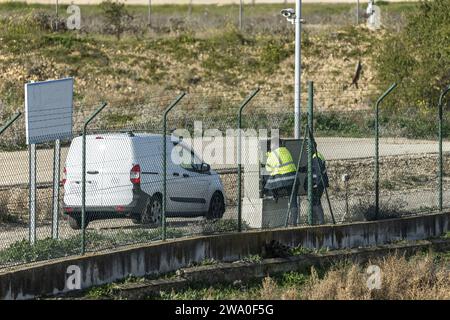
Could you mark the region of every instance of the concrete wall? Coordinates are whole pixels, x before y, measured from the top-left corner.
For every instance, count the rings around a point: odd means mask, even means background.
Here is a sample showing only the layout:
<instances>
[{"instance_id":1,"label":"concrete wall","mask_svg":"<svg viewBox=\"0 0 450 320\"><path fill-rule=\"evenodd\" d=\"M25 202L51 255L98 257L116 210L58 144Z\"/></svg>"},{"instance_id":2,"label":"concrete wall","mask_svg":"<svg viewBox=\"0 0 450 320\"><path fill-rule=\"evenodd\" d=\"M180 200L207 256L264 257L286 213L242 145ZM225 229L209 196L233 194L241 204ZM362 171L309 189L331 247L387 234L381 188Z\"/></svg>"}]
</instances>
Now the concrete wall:
<instances>
[{"instance_id":1,"label":"concrete wall","mask_svg":"<svg viewBox=\"0 0 450 320\"><path fill-rule=\"evenodd\" d=\"M72 257L18 267L0 273L0 299L25 299L47 294L55 294L70 291L66 285L68 267L72 265L78 266L81 271L81 288L86 288L107 283L121 279L131 274L138 276L168 272L187 266L192 262L199 262L207 258L224 261L233 261L252 254L259 254L264 244L273 240L277 240L287 245L314 248L327 247L331 249L351 248L385 244L393 241L426 239L439 236L448 231L450 212L434 214L373 222L295 228L244 232L240 234L226 234L211 236L193 237L193 238L125 247L119 250L91 254L81 257Z\"/></svg>"}]
</instances>

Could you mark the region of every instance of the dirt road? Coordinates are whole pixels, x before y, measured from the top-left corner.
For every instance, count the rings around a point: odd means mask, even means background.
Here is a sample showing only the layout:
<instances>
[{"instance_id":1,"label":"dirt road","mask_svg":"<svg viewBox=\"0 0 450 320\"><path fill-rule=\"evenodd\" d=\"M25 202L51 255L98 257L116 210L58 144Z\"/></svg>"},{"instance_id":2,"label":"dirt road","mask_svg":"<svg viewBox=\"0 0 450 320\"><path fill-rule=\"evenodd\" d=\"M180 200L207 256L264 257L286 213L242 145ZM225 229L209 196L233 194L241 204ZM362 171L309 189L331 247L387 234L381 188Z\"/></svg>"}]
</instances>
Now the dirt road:
<instances>
[{"instance_id":1,"label":"dirt road","mask_svg":"<svg viewBox=\"0 0 450 320\"><path fill-rule=\"evenodd\" d=\"M363 138L353 138L325 137L323 138L317 138L318 150L325 155L326 160L352 159L373 157L375 148L373 139ZM0 186L8 186L28 183L28 151L20 151L18 152L0 152ZM429 154L438 152L438 146L436 141L418 140L396 139L387 138L385 139L380 139L380 156L386 156L416 154ZM38 183L51 183L52 179L53 165L53 150L38 150L37 157L37 179ZM230 163L227 161L212 163L212 168L236 167L236 163ZM225 144L223 147L223 154L235 154L236 144ZM68 148L63 148L61 152L61 159L63 165L67 155ZM450 142L444 142L443 147L444 152L450 152ZM238 159L235 155L232 159Z\"/></svg>"}]
</instances>

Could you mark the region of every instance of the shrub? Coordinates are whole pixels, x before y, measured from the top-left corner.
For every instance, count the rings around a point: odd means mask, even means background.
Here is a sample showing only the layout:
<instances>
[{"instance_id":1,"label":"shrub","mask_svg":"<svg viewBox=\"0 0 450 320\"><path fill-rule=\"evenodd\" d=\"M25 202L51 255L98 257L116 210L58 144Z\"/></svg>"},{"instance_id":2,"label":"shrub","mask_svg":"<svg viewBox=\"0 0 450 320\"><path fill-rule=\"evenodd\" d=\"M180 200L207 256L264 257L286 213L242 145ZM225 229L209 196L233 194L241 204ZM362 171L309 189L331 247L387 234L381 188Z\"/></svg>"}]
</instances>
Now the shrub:
<instances>
[{"instance_id":1,"label":"shrub","mask_svg":"<svg viewBox=\"0 0 450 320\"><path fill-rule=\"evenodd\" d=\"M0 195L0 222L3 223L9 223L13 222L14 223L19 221L18 217L11 214L8 207L8 199L6 198L2 195L1 197Z\"/></svg>"},{"instance_id":2,"label":"shrub","mask_svg":"<svg viewBox=\"0 0 450 320\"><path fill-rule=\"evenodd\" d=\"M36 25L43 31L55 31L53 30L63 31L67 30L66 25L65 19L61 18L57 18L56 15L50 13L42 10L36 10L31 13L31 18Z\"/></svg>"},{"instance_id":3,"label":"shrub","mask_svg":"<svg viewBox=\"0 0 450 320\"><path fill-rule=\"evenodd\" d=\"M125 30L126 32L127 27L133 18L129 13L125 7L125 4L118 1L106 0L101 3L100 7L103 13L105 20L105 31L115 35L118 41Z\"/></svg>"},{"instance_id":4,"label":"shrub","mask_svg":"<svg viewBox=\"0 0 450 320\"><path fill-rule=\"evenodd\" d=\"M352 206L350 210L351 216L346 218L351 221L359 221L363 220L370 221L386 219L398 218L402 216L402 208L404 207L405 203L399 199L394 199L390 198L380 201L379 206L378 218L376 218L376 208L375 203L371 197L363 199L360 199L358 203Z\"/></svg>"},{"instance_id":5,"label":"shrub","mask_svg":"<svg viewBox=\"0 0 450 320\"><path fill-rule=\"evenodd\" d=\"M292 51L291 48L286 48L283 42L279 40L270 39L263 47L260 57L263 70L267 73L271 73L276 70L276 69L283 60L289 57Z\"/></svg>"},{"instance_id":6,"label":"shrub","mask_svg":"<svg viewBox=\"0 0 450 320\"><path fill-rule=\"evenodd\" d=\"M379 80L387 83L402 82L402 86L397 89L393 98L396 103L391 106L396 109L400 107L429 107L435 105L440 92L444 87L450 83L450 47L444 44L450 37L450 0L436 0L434 1L422 1L408 14L406 27L399 34L393 34L382 43L377 65Z\"/></svg>"}]
</instances>

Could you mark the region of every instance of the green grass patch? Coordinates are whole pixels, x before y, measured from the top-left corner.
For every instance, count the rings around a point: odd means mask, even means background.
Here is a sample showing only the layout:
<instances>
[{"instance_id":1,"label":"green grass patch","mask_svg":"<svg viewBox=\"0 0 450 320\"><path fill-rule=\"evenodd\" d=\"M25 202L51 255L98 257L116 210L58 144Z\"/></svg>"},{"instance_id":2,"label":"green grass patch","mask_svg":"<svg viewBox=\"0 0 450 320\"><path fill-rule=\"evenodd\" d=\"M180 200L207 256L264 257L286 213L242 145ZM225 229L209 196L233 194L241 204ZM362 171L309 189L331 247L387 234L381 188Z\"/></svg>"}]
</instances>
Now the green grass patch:
<instances>
[{"instance_id":1,"label":"green grass patch","mask_svg":"<svg viewBox=\"0 0 450 320\"><path fill-rule=\"evenodd\" d=\"M31 245L28 241L24 240L18 241L12 244L6 249L0 250L0 265L28 263L36 261L47 260L67 256L80 254L82 241L80 234L64 239L53 239L49 238L36 241L35 245ZM161 240L162 234L161 228L147 230L141 229L128 231L120 230L113 234L103 234L93 231L86 231L86 251L92 251L113 248L124 245L138 243L142 243ZM177 238L185 236L187 234L179 229L167 228L166 234L168 238Z\"/></svg>"}]
</instances>

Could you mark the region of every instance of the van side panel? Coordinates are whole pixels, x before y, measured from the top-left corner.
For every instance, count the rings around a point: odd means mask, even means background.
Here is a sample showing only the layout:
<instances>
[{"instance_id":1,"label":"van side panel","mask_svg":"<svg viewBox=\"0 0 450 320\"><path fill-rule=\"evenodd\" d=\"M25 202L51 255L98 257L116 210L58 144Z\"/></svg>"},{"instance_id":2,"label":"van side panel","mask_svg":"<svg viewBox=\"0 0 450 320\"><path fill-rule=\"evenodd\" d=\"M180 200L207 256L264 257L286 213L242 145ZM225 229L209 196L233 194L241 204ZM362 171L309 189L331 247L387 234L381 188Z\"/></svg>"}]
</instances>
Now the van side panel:
<instances>
[{"instance_id":1,"label":"van side panel","mask_svg":"<svg viewBox=\"0 0 450 320\"><path fill-rule=\"evenodd\" d=\"M141 137L139 143L135 148L135 153L137 161L141 164L142 173L141 174L141 189L147 194L151 196L163 193L163 148L162 139L159 137ZM171 196L176 192L176 184L180 183L180 178L173 175L177 166L171 161L171 152L174 144L168 138L167 147L167 211L179 211L183 208L176 207L180 205L170 200Z\"/></svg>"},{"instance_id":2,"label":"van side panel","mask_svg":"<svg viewBox=\"0 0 450 320\"><path fill-rule=\"evenodd\" d=\"M162 193L162 174L163 170L162 161L162 142L150 137L138 137L140 138L135 138L134 151L135 158L141 168L141 189L146 193L151 196L157 193Z\"/></svg>"}]
</instances>

